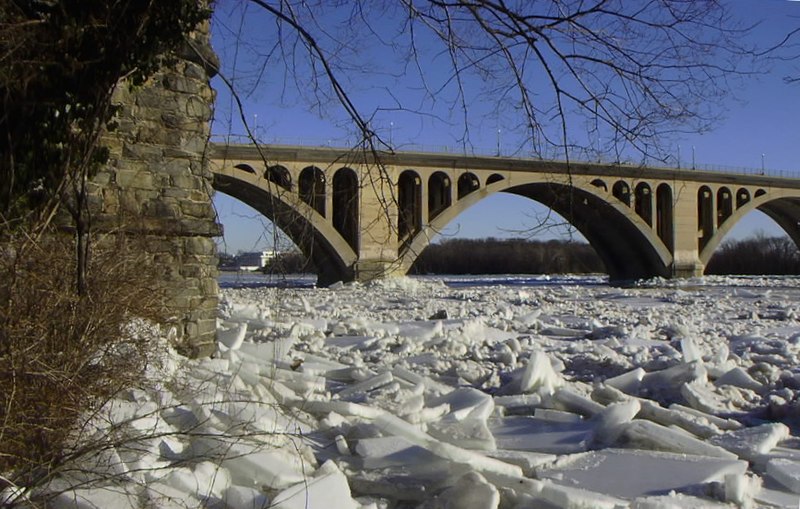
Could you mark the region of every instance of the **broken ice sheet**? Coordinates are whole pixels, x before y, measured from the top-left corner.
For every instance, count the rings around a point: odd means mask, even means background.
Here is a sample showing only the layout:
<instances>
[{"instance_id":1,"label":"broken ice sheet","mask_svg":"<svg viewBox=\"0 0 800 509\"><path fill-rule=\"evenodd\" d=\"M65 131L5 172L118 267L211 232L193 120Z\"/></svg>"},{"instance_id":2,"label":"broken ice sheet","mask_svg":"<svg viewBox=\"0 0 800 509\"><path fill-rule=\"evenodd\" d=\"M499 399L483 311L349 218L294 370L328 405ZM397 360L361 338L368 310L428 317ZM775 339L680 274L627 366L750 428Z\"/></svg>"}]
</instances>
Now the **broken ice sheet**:
<instances>
[{"instance_id":1,"label":"broken ice sheet","mask_svg":"<svg viewBox=\"0 0 800 509\"><path fill-rule=\"evenodd\" d=\"M564 485L572 486L613 496L631 499L642 496L667 494L671 491L683 491L699 484L715 481L722 482L727 474L743 475L747 470L746 461L639 450L605 449L574 455L558 462L552 467L546 466L539 470L539 475Z\"/></svg>"},{"instance_id":2,"label":"broken ice sheet","mask_svg":"<svg viewBox=\"0 0 800 509\"><path fill-rule=\"evenodd\" d=\"M488 419L488 426L494 436L498 449L504 449L556 454L569 454L587 450L592 438L595 424L584 421L579 421L570 423L549 421L525 416L511 416L499 418Z\"/></svg>"}]
</instances>

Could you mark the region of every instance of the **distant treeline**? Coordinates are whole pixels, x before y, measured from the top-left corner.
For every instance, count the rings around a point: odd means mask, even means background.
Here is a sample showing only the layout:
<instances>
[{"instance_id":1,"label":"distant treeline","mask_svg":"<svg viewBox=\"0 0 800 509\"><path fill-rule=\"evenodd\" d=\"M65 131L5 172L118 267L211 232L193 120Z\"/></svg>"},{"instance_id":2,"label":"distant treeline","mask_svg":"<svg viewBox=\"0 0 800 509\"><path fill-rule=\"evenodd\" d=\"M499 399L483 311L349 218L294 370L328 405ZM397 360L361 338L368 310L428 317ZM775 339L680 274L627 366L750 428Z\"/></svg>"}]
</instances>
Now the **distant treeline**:
<instances>
[{"instance_id":1,"label":"distant treeline","mask_svg":"<svg viewBox=\"0 0 800 509\"><path fill-rule=\"evenodd\" d=\"M488 239L449 239L443 242L428 246L421 254L412 267L411 274L536 274L559 273L602 273L605 268L594 250L587 243L559 240L542 241L522 239Z\"/></svg>"},{"instance_id":2,"label":"distant treeline","mask_svg":"<svg viewBox=\"0 0 800 509\"><path fill-rule=\"evenodd\" d=\"M767 237L761 235L737 241L726 241L717 249L706 267L706 275L800 275L800 252L794 242L787 237Z\"/></svg>"},{"instance_id":3,"label":"distant treeline","mask_svg":"<svg viewBox=\"0 0 800 509\"><path fill-rule=\"evenodd\" d=\"M605 273L604 266L591 246L582 242L558 240L539 241L535 240L486 238L482 239L450 239L429 246L424 250L411 268L411 274L537 274L560 273ZM800 252L790 238L757 236L741 240L724 242L716 251L705 270L707 275L800 275ZM306 273L316 271L300 252L278 254L263 271L270 273Z\"/></svg>"}]
</instances>

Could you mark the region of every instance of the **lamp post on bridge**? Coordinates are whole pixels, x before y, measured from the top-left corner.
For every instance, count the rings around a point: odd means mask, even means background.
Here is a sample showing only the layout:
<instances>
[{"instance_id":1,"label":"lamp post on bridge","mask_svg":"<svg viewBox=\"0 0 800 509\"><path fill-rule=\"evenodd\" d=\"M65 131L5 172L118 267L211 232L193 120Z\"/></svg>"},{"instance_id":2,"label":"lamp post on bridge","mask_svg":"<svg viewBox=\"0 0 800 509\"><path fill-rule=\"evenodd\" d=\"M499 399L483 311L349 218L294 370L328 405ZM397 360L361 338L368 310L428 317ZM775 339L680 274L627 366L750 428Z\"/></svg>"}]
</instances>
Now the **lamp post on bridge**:
<instances>
[{"instance_id":1,"label":"lamp post on bridge","mask_svg":"<svg viewBox=\"0 0 800 509\"><path fill-rule=\"evenodd\" d=\"M761 175L765 175L765 155L763 152L761 155Z\"/></svg>"},{"instance_id":2,"label":"lamp post on bridge","mask_svg":"<svg viewBox=\"0 0 800 509\"><path fill-rule=\"evenodd\" d=\"M497 130L497 156L499 157L501 154L501 130L499 127Z\"/></svg>"}]
</instances>

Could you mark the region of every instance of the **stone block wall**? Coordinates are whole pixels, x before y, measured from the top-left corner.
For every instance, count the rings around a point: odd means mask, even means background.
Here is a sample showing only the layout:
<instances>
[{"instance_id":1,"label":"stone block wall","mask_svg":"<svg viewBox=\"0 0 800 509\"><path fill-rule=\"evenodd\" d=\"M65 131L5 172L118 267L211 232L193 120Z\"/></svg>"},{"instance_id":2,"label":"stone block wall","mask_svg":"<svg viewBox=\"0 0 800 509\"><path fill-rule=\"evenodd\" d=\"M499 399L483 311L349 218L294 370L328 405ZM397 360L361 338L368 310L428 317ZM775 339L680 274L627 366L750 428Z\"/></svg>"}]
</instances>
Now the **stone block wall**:
<instances>
[{"instance_id":1,"label":"stone block wall","mask_svg":"<svg viewBox=\"0 0 800 509\"><path fill-rule=\"evenodd\" d=\"M111 152L108 166L93 179L90 204L95 230L121 228L145 242L148 254L163 272L167 296L167 307L186 353L195 356L209 355L214 352L217 305L217 257L214 237L221 234L221 227L216 223L212 200L211 178L206 153L214 94L209 84L209 75L217 65L209 44L207 26L200 29L175 62L150 79L148 83L133 90L123 83L115 93L115 102L120 108L117 128L106 140Z\"/></svg>"}]
</instances>

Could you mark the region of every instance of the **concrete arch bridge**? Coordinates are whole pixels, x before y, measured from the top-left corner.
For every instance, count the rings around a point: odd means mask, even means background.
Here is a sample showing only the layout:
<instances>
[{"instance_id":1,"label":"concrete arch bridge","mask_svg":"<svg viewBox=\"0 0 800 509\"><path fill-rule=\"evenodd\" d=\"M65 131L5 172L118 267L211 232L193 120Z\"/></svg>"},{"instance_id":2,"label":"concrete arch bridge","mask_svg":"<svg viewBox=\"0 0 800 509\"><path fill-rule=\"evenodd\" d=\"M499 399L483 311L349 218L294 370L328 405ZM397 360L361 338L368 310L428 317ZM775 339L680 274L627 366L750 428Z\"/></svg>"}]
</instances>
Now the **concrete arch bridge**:
<instances>
[{"instance_id":1,"label":"concrete arch bridge","mask_svg":"<svg viewBox=\"0 0 800 509\"><path fill-rule=\"evenodd\" d=\"M329 148L263 145L211 144L211 164L214 188L253 207L280 227L317 266L320 286L337 281L364 280L407 272L418 255L448 223L473 204L495 193L513 193L539 202L566 218L589 242L601 258L612 281L656 277L699 277L722 238L747 213L757 208L768 215L800 246L800 179L599 163L546 161L530 159L472 156L417 152L381 153L378 158L368 152Z\"/></svg>"}]
</instances>

